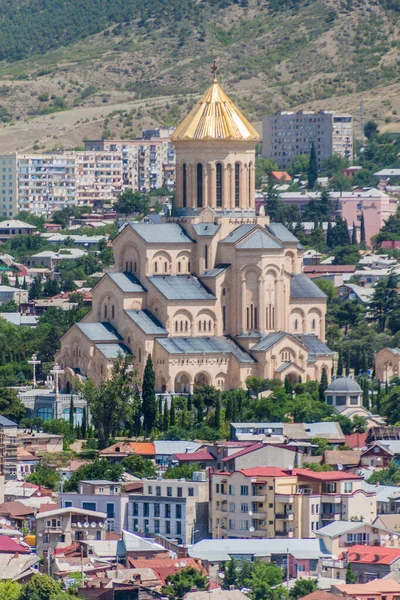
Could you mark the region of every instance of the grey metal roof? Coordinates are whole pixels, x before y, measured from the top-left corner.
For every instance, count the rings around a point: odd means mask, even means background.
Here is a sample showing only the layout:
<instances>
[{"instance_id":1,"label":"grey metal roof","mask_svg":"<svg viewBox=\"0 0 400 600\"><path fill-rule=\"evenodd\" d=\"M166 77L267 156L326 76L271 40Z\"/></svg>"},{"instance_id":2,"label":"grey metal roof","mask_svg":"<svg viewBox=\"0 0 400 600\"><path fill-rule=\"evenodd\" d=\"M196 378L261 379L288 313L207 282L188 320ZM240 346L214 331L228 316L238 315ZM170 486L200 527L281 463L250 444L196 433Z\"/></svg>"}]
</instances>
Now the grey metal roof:
<instances>
[{"instance_id":1,"label":"grey metal roof","mask_svg":"<svg viewBox=\"0 0 400 600\"><path fill-rule=\"evenodd\" d=\"M0 415L0 428L17 427L18 427L17 423L16 423L4 416Z\"/></svg>"},{"instance_id":2,"label":"grey metal roof","mask_svg":"<svg viewBox=\"0 0 400 600\"><path fill-rule=\"evenodd\" d=\"M111 278L122 291L125 292L141 293L146 291L143 287L140 282L134 274L126 272L111 272L106 275Z\"/></svg>"},{"instance_id":3,"label":"grey metal roof","mask_svg":"<svg viewBox=\"0 0 400 600\"><path fill-rule=\"evenodd\" d=\"M235 243L251 231L257 228L257 224L244 224L239 226L229 234L226 238L222 239L220 243Z\"/></svg>"},{"instance_id":4,"label":"grey metal roof","mask_svg":"<svg viewBox=\"0 0 400 600\"><path fill-rule=\"evenodd\" d=\"M284 362L275 370L278 372L283 372L284 370L292 365L296 364L292 362Z\"/></svg>"},{"instance_id":5,"label":"grey metal roof","mask_svg":"<svg viewBox=\"0 0 400 600\"><path fill-rule=\"evenodd\" d=\"M122 537L126 552L127 551L159 551L165 548L159 544L155 543L150 540L145 539L138 535L132 533L122 529Z\"/></svg>"},{"instance_id":6,"label":"grey metal roof","mask_svg":"<svg viewBox=\"0 0 400 600\"><path fill-rule=\"evenodd\" d=\"M214 300L215 296L195 277L191 275L167 276L159 275L157 276L149 276L148 279L161 293L165 297L169 300Z\"/></svg>"},{"instance_id":7,"label":"grey metal roof","mask_svg":"<svg viewBox=\"0 0 400 600\"><path fill-rule=\"evenodd\" d=\"M129 226L137 232L140 237L148 243L162 244L181 243L187 244L193 242L179 225L175 223L163 223L159 224L147 223L131 223L130 221Z\"/></svg>"},{"instance_id":8,"label":"grey metal roof","mask_svg":"<svg viewBox=\"0 0 400 600\"><path fill-rule=\"evenodd\" d=\"M335 521L317 530L318 535L326 536L330 538L338 536L359 528L366 524L362 522L346 521Z\"/></svg>"},{"instance_id":9,"label":"grey metal roof","mask_svg":"<svg viewBox=\"0 0 400 600\"><path fill-rule=\"evenodd\" d=\"M124 356L127 355L131 355L132 353L128 347L123 344L96 344L96 348L107 358L112 359L116 359L120 355Z\"/></svg>"},{"instance_id":10,"label":"grey metal roof","mask_svg":"<svg viewBox=\"0 0 400 600\"><path fill-rule=\"evenodd\" d=\"M166 455L170 456L176 454L185 453L188 449L191 453L196 451L203 445L192 441L184 441L176 440L178 441L168 440L155 440L154 443L155 451L155 455Z\"/></svg>"},{"instance_id":11,"label":"grey metal roof","mask_svg":"<svg viewBox=\"0 0 400 600\"><path fill-rule=\"evenodd\" d=\"M299 340L308 350L310 354L314 355L318 355L325 354L329 355L333 354L332 350L321 340L314 334L291 334L293 338Z\"/></svg>"},{"instance_id":12,"label":"grey metal roof","mask_svg":"<svg viewBox=\"0 0 400 600\"><path fill-rule=\"evenodd\" d=\"M305 274L301 273L292 275L290 283L290 298L326 298L326 296L322 290Z\"/></svg>"},{"instance_id":13,"label":"grey metal roof","mask_svg":"<svg viewBox=\"0 0 400 600\"><path fill-rule=\"evenodd\" d=\"M219 230L220 226L219 224L211 223L199 223L195 225L194 224L193 228L198 236L213 236Z\"/></svg>"},{"instance_id":14,"label":"grey metal roof","mask_svg":"<svg viewBox=\"0 0 400 600\"><path fill-rule=\"evenodd\" d=\"M224 337L171 337L167 338L157 338L158 343L170 354L204 354L229 353L236 357L239 362L244 363L250 363L255 362L253 358L232 341Z\"/></svg>"},{"instance_id":15,"label":"grey metal roof","mask_svg":"<svg viewBox=\"0 0 400 600\"><path fill-rule=\"evenodd\" d=\"M150 311L146 310L126 310L125 312L130 318L145 334L154 335L159 335L168 334L168 330L164 329L160 322L156 319Z\"/></svg>"},{"instance_id":16,"label":"grey metal roof","mask_svg":"<svg viewBox=\"0 0 400 600\"><path fill-rule=\"evenodd\" d=\"M348 392L361 393L362 390L358 383L354 379L347 377L338 377L330 383L326 389L327 392Z\"/></svg>"},{"instance_id":17,"label":"grey metal roof","mask_svg":"<svg viewBox=\"0 0 400 600\"><path fill-rule=\"evenodd\" d=\"M278 249L282 248L282 245L273 239L265 232L259 229L238 244L238 248L243 249Z\"/></svg>"},{"instance_id":18,"label":"grey metal roof","mask_svg":"<svg viewBox=\"0 0 400 600\"><path fill-rule=\"evenodd\" d=\"M109 323L105 322L79 322L81 323L76 323L76 327L78 327L86 337L95 342L112 342L114 341L119 342L122 338L118 333Z\"/></svg>"},{"instance_id":19,"label":"grey metal roof","mask_svg":"<svg viewBox=\"0 0 400 600\"><path fill-rule=\"evenodd\" d=\"M283 224L279 223L270 223L267 227L268 231L281 241L285 243L286 242L300 242Z\"/></svg>"},{"instance_id":20,"label":"grey metal roof","mask_svg":"<svg viewBox=\"0 0 400 600\"><path fill-rule=\"evenodd\" d=\"M104 480L98 479L100 480L82 480L80 481L81 483L97 485L119 485L119 483L108 480Z\"/></svg>"},{"instance_id":21,"label":"grey metal roof","mask_svg":"<svg viewBox=\"0 0 400 600\"><path fill-rule=\"evenodd\" d=\"M310 423L303 423L306 432L309 438L320 437L326 437L329 439L344 439L344 435L338 422L320 421L322 422Z\"/></svg>"},{"instance_id":22,"label":"grey metal roof","mask_svg":"<svg viewBox=\"0 0 400 600\"><path fill-rule=\"evenodd\" d=\"M232 266L229 264L218 264L217 266L212 269L205 271L201 274L198 276L202 278L207 277L215 277L219 275L225 271L229 266Z\"/></svg>"},{"instance_id":23,"label":"grey metal roof","mask_svg":"<svg viewBox=\"0 0 400 600\"><path fill-rule=\"evenodd\" d=\"M284 337L289 334L285 332L275 332L267 335L262 338L256 345L252 347L252 351L263 351L268 349L274 345Z\"/></svg>"}]
</instances>

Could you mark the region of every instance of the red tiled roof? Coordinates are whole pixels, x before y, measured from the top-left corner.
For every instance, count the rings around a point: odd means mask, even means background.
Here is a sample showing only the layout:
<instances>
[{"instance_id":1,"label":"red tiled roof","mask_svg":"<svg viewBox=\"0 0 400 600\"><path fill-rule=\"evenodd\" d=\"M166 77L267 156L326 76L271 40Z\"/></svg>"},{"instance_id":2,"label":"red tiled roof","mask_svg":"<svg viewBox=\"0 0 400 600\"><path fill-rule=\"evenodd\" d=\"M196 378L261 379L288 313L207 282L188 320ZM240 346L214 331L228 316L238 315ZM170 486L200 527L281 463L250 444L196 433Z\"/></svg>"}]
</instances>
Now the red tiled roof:
<instances>
[{"instance_id":1,"label":"red tiled roof","mask_svg":"<svg viewBox=\"0 0 400 600\"><path fill-rule=\"evenodd\" d=\"M185 453L181 453L172 455L177 458L180 462L197 461L214 461L215 459L209 452L205 451L199 451L201 452Z\"/></svg>"},{"instance_id":2,"label":"red tiled roof","mask_svg":"<svg viewBox=\"0 0 400 600\"><path fill-rule=\"evenodd\" d=\"M296 475L319 481L325 481L352 480L361 480L362 477L351 473L336 471L315 472L310 469L295 469L286 472Z\"/></svg>"},{"instance_id":3,"label":"red tiled roof","mask_svg":"<svg viewBox=\"0 0 400 600\"><path fill-rule=\"evenodd\" d=\"M254 467L246 469L241 469L240 472L248 477L258 477L256 476L265 477L286 477L291 475L290 471L286 472L276 467Z\"/></svg>"},{"instance_id":4,"label":"red tiled roof","mask_svg":"<svg viewBox=\"0 0 400 600\"><path fill-rule=\"evenodd\" d=\"M271 176L277 179L284 179L287 181L292 181L292 179L290 175L285 171L272 171L271 174Z\"/></svg>"},{"instance_id":5,"label":"red tiled roof","mask_svg":"<svg viewBox=\"0 0 400 600\"><path fill-rule=\"evenodd\" d=\"M400 548L385 547L377 546L372 546L356 545L349 548L348 553L346 552L342 554L343 557L348 554L348 561L365 564L374 564L389 565L400 558Z\"/></svg>"},{"instance_id":6,"label":"red tiled roof","mask_svg":"<svg viewBox=\"0 0 400 600\"><path fill-rule=\"evenodd\" d=\"M100 451L99 455L103 456L119 454L136 454L144 456L155 456L155 447L153 442L122 442L113 445L107 448Z\"/></svg>"},{"instance_id":7,"label":"red tiled roof","mask_svg":"<svg viewBox=\"0 0 400 600\"><path fill-rule=\"evenodd\" d=\"M58 504L54 503L49 503L45 504L41 504L38 512L41 513L46 512L51 510L55 510L59 508Z\"/></svg>"},{"instance_id":8,"label":"red tiled roof","mask_svg":"<svg viewBox=\"0 0 400 600\"><path fill-rule=\"evenodd\" d=\"M180 560L166 558L144 559L139 559L129 558L129 562L133 568L149 568L156 572L164 585L168 576L176 573L187 567L193 567L205 575L207 574L204 568L193 558L187 558Z\"/></svg>"},{"instance_id":9,"label":"red tiled roof","mask_svg":"<svg viewBox=\"0 0 400 600\"><path fill-rule=\"evenodd\" d=\"M263 448L269 444L260 443L256 443L251 446L244 448L241 450L237 452L222 459L222 462L227 462L231 460L247 454L257 450ZM279 447L284 448L293 452L297 451L293 449L283 445L278 445L274 444L273 446L275 447Z\"/></svg>"},{"instance_id":10,"label":"red tiled roof","mask_svg":"<svg viewBox=\"0 0 400 600\"><path fill-rule=\"evenodd\" d=\"M7 502L0 504L0 515L8 515L12 517L26 516L29 515L34 514L34 510L32 506L28 506L17 500L13 501Z\"/></svg>"},{"instance_id":11,"label":"red tiled roof","mask_svg":"<svg viewBox=\"0 0 400 600\"><path fill-rule=\"evenodd\" d=\"M366 441L368 434L368 432L364 433L354 433L349 435L345 435L345 446L352 448L364 448L366 445Z\"/></svg>"},{"instance_id":12,"label":"red tiled roof","mask_svg":"<svg viewBox=\"0 0 400 600\"><path fill-rule=\"evenodd\" d=\"M15 541L7 535L3 535L5 536L0 536L0 553L21 553L28 554L32 551L30 549L24 546Z\"/></svg>"}]
</instances>

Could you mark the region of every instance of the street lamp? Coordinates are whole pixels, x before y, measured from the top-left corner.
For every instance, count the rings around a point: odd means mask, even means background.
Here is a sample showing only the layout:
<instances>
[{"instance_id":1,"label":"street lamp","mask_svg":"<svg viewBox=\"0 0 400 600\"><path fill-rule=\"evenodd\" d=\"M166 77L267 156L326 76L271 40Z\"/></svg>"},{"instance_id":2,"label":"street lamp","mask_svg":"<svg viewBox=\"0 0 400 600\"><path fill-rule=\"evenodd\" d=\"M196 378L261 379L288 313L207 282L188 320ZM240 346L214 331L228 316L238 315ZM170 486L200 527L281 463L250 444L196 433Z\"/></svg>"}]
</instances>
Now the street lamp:
<instances>
[{"instance_id":1,"label":"street lamp","mask_svg":"<svg viewBox=\"0 0 400 600\"><path fill-rule=\"evenodd\" d=\"M37 359L37 358L36 354L33 354L31 358L28 362L28 364L31 364L33 368L33 386L34 388L37 386L36 377L36 365L40 365L41 363L41 361Z\"/></svg>"}]
</instances>

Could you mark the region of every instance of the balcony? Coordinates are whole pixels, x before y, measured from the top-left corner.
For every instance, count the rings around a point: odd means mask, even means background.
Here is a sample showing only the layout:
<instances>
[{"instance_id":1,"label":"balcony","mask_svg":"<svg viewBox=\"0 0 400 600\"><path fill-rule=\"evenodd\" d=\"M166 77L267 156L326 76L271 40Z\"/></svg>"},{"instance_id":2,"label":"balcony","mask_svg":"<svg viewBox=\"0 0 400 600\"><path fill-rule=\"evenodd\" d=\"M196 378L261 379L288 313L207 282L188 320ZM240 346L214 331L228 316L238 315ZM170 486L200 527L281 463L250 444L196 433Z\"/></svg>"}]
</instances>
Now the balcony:
<instances>
[{"instance_id":1,"label":"balcony","mask_svg":"<svg viewBox=\"0 0 400 600\"><path fill-rule=\"evenodd\" d=\"M334 520L334 521L343 519L342 518L342 514L340 513L325 512L321 512L321 519L324 520Z\"/></svg>"},{"instance_id":2,"label":"balcony","mask_svg":"<svg viewBox=\"0 0 400 600\"><path fill-rule=\"evenodd\" d=\"M292 521L294 520L294 516L293 513L283 513L281 514L276 514L275 517L278 520L285 520Z\"/></svg>"},{"instance_id":3,"label":"balcony","mask_svg":"<svg viewBox=\"0 0 400 600\"><path fill-rule=\"evenodd\" d=\"M321 496L321 503L327 503L331 504L332 503L336 504L340 504L342 500L341 495L338 493L331 493L324 492Z\"/></svg>"},{"instance_id":4,"label":"balcony","mask_svg":"<svg viewBox=\"0 0 400 600\"><path fill-rule=\"evenodd\" d=\"M275 531L275 536L278 537L282 537L293 538L293 532L291 531Z\"/></svg>"},{"instance_id":5,"label":"balcony","mask_svg":"<svg viewBox=\"0 0 400 600\"><path fill-rule=\"evenodd\" d=\"M258 502L262 503L266 501L266 495L264 494L256 494L258 495L253 495L251 496L251 500L254 502Z\"/></svg>"},{"instance_id":6,"label":"balcony","mask_svg":"<svg viewBox=\"0 0 400 600\"><path fill-rule=\"evenodd\" d=\"M276 494L275 495L276 501L283 504L293 504L294 500L294 498L293 494L282 494L278 493Z\"/></svg>"},{"instance_id":7,"label":"balcony","mask_svg":"<svg viewBox=\"0 0 400 600\"><path fill-rule=\"evenodd\" d=\"M265 511L264 513L258 512L252 512L251 517L252 519L257 520L266 520L267 517Z\"/></svg>"},{"instance_id":8,"label":"balcony","mask_svg":"<svg viewBox=\"0 0 400 600\"><path fill-rule=\"evenodd\" d=\"M326 559L322 561L322 566L324 567L338 569L347 568L347 564L346 561L329 559Z\"/></svg>"}]
</instances>

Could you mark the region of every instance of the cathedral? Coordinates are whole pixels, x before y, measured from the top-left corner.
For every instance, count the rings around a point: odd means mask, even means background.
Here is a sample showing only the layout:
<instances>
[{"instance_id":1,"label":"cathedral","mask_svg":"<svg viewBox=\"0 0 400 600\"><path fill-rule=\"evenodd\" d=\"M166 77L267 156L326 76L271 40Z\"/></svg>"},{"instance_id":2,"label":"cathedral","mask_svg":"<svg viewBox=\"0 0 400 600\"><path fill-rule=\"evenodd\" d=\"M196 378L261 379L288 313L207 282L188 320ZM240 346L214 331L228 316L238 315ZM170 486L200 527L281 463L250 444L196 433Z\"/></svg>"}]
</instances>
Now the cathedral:
<instances>
[{"instance_id":1,"label":"cathedral","mask_svg":"<svg viewBox=\"0 0 400 600\"><path fill-rule=\"evenodd\" d=\"M92 310L63 336L56 359L67 376L91 377L97 384L108 377L116 356L128 353L133 355L135 366L142 377L147 357L151 353L155 372L157 393L190 393L196 385L211 384L222 390L242 388L250 375L283 380L287 377L293 382L320 379L323 367L330 376L334 354L325 343L326 296L302 271L303 248L294 235L282 224L270 223L262 208L257 215L255 204L255 151L260 135L219 86L215 66L212 84L172 135L176 153L176 199L172 214L159 224L128 222L113 240L115 271L106 273L93 289Z\"/></svg>"}]
</instances>

